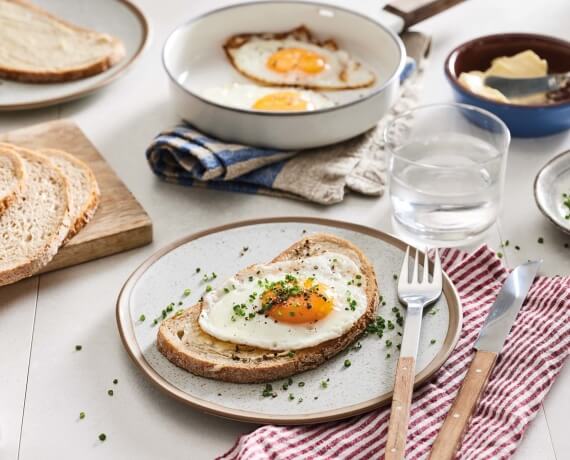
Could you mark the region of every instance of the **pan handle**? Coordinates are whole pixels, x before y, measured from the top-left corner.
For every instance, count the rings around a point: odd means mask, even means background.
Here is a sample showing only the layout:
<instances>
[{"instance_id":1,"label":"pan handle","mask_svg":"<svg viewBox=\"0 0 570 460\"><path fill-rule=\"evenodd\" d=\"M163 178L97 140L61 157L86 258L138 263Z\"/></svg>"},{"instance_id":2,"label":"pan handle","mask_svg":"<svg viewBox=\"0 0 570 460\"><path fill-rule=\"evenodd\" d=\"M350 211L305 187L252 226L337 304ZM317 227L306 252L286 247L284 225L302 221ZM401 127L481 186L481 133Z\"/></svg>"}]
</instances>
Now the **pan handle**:
<instances>
[{"instance_id":1,"label":"pan handle","mask_svg":"<svg viewBox=\"0 0 570 460\"><path fill-rule=\"evenodd\" d=\"M404 30L415 24L435 15L460 3L465 0L392 0L384 9L391 13L401 17L404 21Z\"/></svg>"}]
</instances>

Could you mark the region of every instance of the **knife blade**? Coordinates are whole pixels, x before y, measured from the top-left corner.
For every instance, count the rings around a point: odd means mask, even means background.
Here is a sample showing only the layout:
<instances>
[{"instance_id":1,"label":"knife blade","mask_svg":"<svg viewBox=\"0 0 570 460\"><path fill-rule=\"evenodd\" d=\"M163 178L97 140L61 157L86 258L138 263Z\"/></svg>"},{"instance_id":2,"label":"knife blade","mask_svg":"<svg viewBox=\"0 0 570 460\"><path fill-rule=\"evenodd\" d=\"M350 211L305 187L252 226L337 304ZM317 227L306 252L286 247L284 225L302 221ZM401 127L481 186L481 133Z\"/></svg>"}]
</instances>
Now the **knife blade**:
<instances>
[{"instance_id":1,"label":"knife blade","mask_svg":"<svg viewBox=\"0 0 570 460\"><path fill-rule=\"evenodd\" d=\"M470 417L475 411L478 401L484 390L494 367L497 357L502 350L507 337L526 298L542 260L530 261L515 268L509 275L500 290L486 318L474 347L477 350L457 396L434 442L430 456L430 460L450 460L454 458L469 423Z\"/></svg>"},{"instance_id":2,"label":"knife blade","mask_svg":"<svg viewBox=\"0 0 570 460\"><path fill-rule=\"evenodd\" d=\"M561 74L553 74L540 77L524 78L512 78L497 76L489 76L484 79L484 84L498 90L508 98L524 97L539 93L546 93L559 90L566 85L570 77L570 73L565 73Z\"/></svg>"},{"instance_id":3,"label":"knife blade","mask_svg":"<svg viewBox=\"0 0 570 460\"><path fill-rule=\"evenodd\" d=\"M537 273L542 260L537 261L530 261L516 267L510 274L498 293L497 297L486 318L477 340L475 343L474 348L478 350L489 351L499 353L502 349L505 341L516 318Z\"/></svg>"}]
</instances>

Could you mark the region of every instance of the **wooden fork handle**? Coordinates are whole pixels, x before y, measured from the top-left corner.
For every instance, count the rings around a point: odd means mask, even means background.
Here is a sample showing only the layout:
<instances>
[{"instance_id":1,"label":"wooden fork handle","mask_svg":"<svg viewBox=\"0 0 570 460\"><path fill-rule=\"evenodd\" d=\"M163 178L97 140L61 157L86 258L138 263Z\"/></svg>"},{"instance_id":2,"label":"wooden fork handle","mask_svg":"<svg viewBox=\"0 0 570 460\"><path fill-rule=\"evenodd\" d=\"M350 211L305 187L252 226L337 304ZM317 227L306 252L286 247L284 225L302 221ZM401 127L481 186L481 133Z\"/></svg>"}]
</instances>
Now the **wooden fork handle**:
<instances>
[{"instance_id":1,"label":"wooden fork handle","mask_svg":"<svg viewBox=\"0 0 570 460\"><path fill-rule=\"evenodd\" d=\"M481 396L485 388L494 366L498 353L482 351L477 351L458 394L439 432L433 445L429 460L450 460L454 458L456 453L460 446L462 438L468 426L471 417L475 411L477 403Z\"/></svg>"},{"instance_id":2,"label":"wooden fork handle","mask_svg":"<svg viewBox=\"0 0 570 460\"><path fill-rule=\"evenodd\" d=\"M394 391L392 401L391 412L388 429L388 434L385 452L385 460L400 460L404 459L409 418L415 372L415 358L411 357L399 357L395 379Z\"/></svg>"}]
</instances>

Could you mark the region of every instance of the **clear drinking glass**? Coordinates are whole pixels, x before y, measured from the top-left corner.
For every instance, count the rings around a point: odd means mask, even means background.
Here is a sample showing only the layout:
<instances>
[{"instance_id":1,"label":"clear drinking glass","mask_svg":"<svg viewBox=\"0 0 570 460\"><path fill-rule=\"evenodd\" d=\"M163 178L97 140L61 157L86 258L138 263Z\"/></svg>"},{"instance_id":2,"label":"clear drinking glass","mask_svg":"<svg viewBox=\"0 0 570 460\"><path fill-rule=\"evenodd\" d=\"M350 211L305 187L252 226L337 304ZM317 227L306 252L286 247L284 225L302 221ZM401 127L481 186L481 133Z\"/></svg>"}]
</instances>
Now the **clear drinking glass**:
<instances>
[{"instance_id":1,"label":"clear drinking glass","mask_svg":"<svg viewBox=\"0 0 570 460\"><path fill-rule=\"evenodd\" d=\"M461 242L478 236L494 223L500 210L510 134L505 124L493 114L475 107L461 104L439 104L415 108L397 117L387 126L384 135L387 149L390 153L390 197L395 219L405 230L422 239L445 244Z\"/></svg>"}]
</instances>

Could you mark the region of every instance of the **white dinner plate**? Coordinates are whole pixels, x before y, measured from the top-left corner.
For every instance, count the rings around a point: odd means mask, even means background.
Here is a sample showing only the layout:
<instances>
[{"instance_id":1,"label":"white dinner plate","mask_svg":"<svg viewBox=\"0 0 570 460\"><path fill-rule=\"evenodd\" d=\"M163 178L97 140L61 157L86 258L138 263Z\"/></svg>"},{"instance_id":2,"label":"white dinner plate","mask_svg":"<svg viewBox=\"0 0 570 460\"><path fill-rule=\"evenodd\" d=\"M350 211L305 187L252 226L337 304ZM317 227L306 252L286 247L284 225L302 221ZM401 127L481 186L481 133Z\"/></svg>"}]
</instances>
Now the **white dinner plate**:
<instances>
[{"instance_id":1,"label":"white dinner plate","mask_svg":"<svg viewBox=\"0 0 570 460\"><path fill-rule=\"evenodd\" d=\"M197 376L175 366L156 349L156 337L158 326L151 324L169 302L183 302L183 308L195 304L204 291L203 274L216 272L220 282L249 264L267 261L299 239L314 232L327 232L346 238L360 247L373 263L377 276L380 292L386 304L380 307L379 314L394 321L393 307L397 305L395 273L399 273L405 244L393 237L375 230L349 223L313 218L274 218L232 224L198 233L174 243L153 255L134 272L122 289L117 304L117 321L123 342L129 354L147 377L172 396L206 412L230 418L257 423L300 424L334 420L365 412L389 402L393 386L400 327L386 332L381 340L373 334L360 338L361 349L349 348L315 369L293 376L293 384L283 391L286 378L271 384L278 397L262 397L264 384L240 384L221 382ZM435 306L424 315L417 367L416 384L424 383L443 364L455 346L461 327L461 307L457 293L449 279L444 277L444 294ZM181 295L187 287L193 292L188 298ZM346 359L351 361L351 367L343 366ZM386 340L392 340L392 347L387 347ZM139 321L140 315L145 315L145 321ZM242 247L249 247L244 254ZM322 381L328 382L323 389ZM202 272L195 273L198 266Z\"/></svg>"},{"instance_id":2,"label":"white dinner plate","mask_svg":"<svg viewBox=\"0 0 570 460\"><path fill-rule=\"evenodd\" d=\"M564 199L563 194L570 194L570 149L558 155L551 160L540 170L535 179L534 186L534 190L535 200L541 212L557 227L564 232L570 233L570 218L566 218L570 213L570 209L564 205Z\"/></svg>"},{"instance_id":3,"label":"white dinner plate","mask_svg":"<svg viewBox=\"0 0 570 460\"><path fill-rule=\"evenodd\" d=\"M136 60L143 50L148 40L149 30L148 22L142 12L128 0L33 0L34 4L57 16L74 24L118 37L123 41L126 53L122 60L106 71L93 76L69 82L55 83L25 83L8 80L0 79L0 111L31 109L48 106L75 99L86 95L108 84L118 77Z\"/></svg>"}]
</instances>

